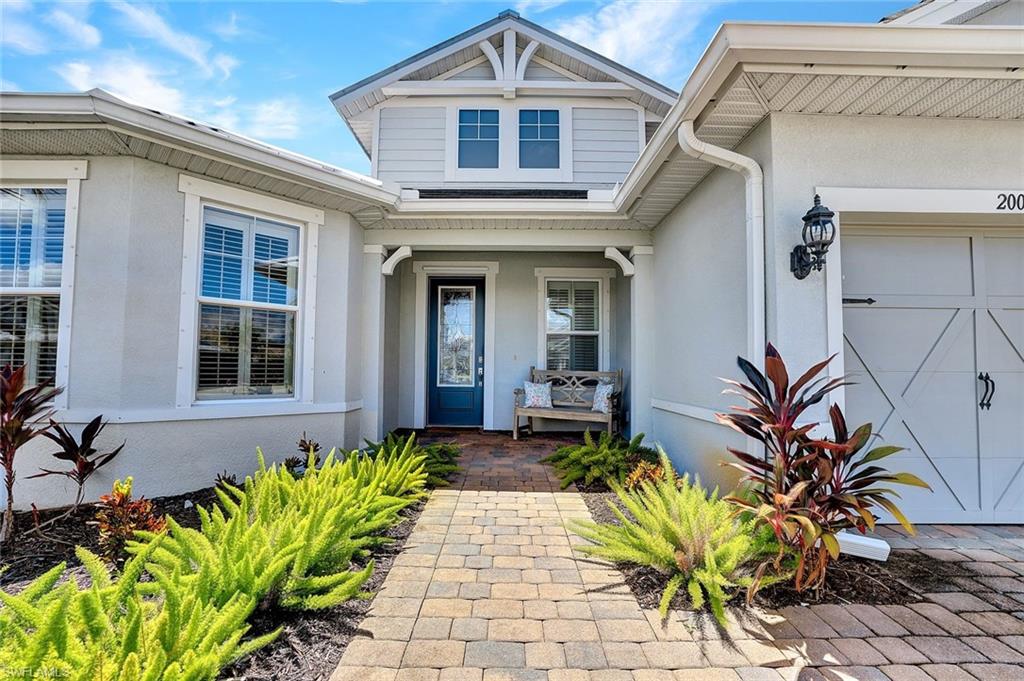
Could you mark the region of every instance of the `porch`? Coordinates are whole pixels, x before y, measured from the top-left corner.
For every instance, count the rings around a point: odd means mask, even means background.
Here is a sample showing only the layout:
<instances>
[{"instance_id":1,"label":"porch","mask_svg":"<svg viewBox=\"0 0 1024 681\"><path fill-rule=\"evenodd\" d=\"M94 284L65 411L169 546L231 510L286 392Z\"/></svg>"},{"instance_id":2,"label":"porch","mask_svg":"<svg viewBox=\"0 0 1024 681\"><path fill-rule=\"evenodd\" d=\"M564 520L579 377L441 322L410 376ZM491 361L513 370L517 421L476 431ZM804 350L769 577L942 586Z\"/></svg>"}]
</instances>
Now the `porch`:
<instances>
[{"instance_id":1,"label":"porch","mask_svg":"<svg viewBox=\"0 0 1024 681\"><path fill-rule=\"evenodd\" d=\"M639 331L651 327L653 248L637 241L650 241L648 232L629 233L630 247L602 246L592 232L549 231L540 244L508 243L508 236L491 229L499 243L487 246L364 246L363 291L362 437L373 440L396 428L459 427L489 431L511 431L515 390L528 380L531 367L578 371L623 371L622 429L627 432L650 432L643 425L650 411L633 407L650 403L650 376L647 365L654 351L641 351L652 339ZM583 431L589 424L535 418L537 431ZM486 244L490 234L479 235L478 244Z\"/></svg>"}]
</instances>

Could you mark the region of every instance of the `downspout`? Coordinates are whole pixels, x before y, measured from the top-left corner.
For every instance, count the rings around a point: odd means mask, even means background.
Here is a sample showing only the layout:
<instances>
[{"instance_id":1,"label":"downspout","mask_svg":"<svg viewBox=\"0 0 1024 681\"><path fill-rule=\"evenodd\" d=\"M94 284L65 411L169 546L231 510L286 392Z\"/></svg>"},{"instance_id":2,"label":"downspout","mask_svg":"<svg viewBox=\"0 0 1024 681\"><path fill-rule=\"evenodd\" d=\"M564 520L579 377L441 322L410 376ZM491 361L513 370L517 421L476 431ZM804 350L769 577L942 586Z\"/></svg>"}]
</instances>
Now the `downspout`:
<instances>
[{"instance_id":1,"label":"downspout","mask_svg":"<svg viewBox=\"0 0 1024 681\"><path fill-rule=\"evenodd\" d=\"M704 142L695 136L693 120L682 121L678 129L678 142L683 152L692 157L739 173L745 178L746 218L746 259L748 267L747 288L748 340L747 358L758 367L762 366L766 339L765 286L765 239L763 173L759 164L753 159L730 150Z\"/></svg>"}]
</instances>

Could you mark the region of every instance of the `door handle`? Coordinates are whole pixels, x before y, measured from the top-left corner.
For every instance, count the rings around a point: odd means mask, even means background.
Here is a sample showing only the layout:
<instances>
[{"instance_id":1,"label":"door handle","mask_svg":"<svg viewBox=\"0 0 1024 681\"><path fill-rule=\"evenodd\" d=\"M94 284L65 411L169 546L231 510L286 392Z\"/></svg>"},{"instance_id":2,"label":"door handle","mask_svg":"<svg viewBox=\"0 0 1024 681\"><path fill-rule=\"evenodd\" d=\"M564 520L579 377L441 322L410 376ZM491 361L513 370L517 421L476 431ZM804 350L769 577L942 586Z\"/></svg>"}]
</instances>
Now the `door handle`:
<instances>
[{"instance_id":1,"label":"door handle","mask_svg":"<svg viewBox=\"0 0 1024 681\"><path fill-rule=\"evenodd\" d=\"M986 377L988 381L990 386L990 390L987 397L985 409L990 410L992 405L992 400L994 396L996 388L996 384L994 380L990 376L986 371Z\"/></svg>"},{"instance_id":2,"label":"door handle","mask_svg":"<svg viewBox=\"0 0 1024 681\"><path fill-rule=\"evenodd\" d=\"M991 395L990 392L994 394L994 383L991 379L990 375L986 372L980 372L977 378L985 383L985 389L979 404L979 409L990 409L991 403L990 399Z\"/></svg>"}]
</instances>

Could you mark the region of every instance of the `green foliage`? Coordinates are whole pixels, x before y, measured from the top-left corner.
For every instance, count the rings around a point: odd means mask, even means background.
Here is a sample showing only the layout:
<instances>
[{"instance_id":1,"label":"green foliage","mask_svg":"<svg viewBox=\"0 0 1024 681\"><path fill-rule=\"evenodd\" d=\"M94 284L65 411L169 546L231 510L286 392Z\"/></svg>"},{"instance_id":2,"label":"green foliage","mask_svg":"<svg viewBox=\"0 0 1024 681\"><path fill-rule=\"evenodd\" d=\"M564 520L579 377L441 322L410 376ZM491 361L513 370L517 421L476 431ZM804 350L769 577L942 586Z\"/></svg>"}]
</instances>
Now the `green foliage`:
<instances>
[{"instance_id":1,"label":"green foliage","mask_svg":"<svg viewBox=\"0 0 1024 681\"><path fill-rule=\"evenodd\" d=\"M115 481L111 494L101 496L96 518L99 529L99 546L101 555L113 564L124 558L125 547L129 541L133 539L138 531L159 532L163 530L165 523L164 519L153 512L152 503L144 498L132 499L133 478L129 477L122 481Z\"/></svg>"},{"instance_id":2,"label":"green foliage","mask_svg":"<svg viewBox=\"0 0 1024 681\"><path fill-rule=\"evenodd\" d=\"M126 549L131 556L120 575L112 576L99 558L79 548L78 554L93 583L86 589L69 580L58 586L65 568L62 563L14 596L0 591L0 668L25 670L32 675L92 681L213 681L224 666L275 639L277 632L247 639L248 619L256 608L317 609L331 607L359 595L374 565L357 566L370 548L384 541L378 534L400 520L399 511L424 493L423 457L408 448L385 451L374 459L354 453L340 460L332 452L319 468L310 465L298 479L281 466L266 467L261 453L258 471L239 488L226 483L217 489L219 503L210 509L199 508L201 528L189 530L168 517L166 532L138 532ZM115 494L130 500L130 481L115 486Z\"/></svg>"},{"instance_id":3,"label":"green foliage","mask_svg":"<svg viewBox=\"0 0 1024 681\"><path fill-rule=\"evenodd\" d=\"M665 616L671 601L681 588L685 588L695 610L707 603L717 620L724 624L724 605L738 587L748 587L754 583L754 562L771 546L755 535L753 523L738 520L731 505L717 496L717 489L709 494L697 482L691 483L688 476L677 478L666 456L662 453L663 479L641 482L638 488L628 491L613 482L613 488L629 516L613 503L608 504L621 524L600 524L589 521L574 522L572 529L595 544L576 547L585 553L615 562L625 562L652 567L670 578L660 600L660 613Z\"/></svg>"},{"instance_id":4,"label":"green foliage","mask_svg":"<svg viewBox=\"0 0 1024 681\"><path fill-rule=\"evenodd\" d=\"M814 439L809 433L819 424L799 423L808 409L821 401L832 391L846 383L844 378L819 377L832 358L814 365L791 385L787 369L777 350L769 343L766 349L764 374L743 357L737 361L750 383L727 381L734 388L726 392L742 396L750 407L718 416L719 421L763 444L768 454L763 458L733 448L728 449L738 461L726 464L742 471L747 488L744 496L732 495L726 499L771 529L779 543L778 566L787 551L796 556L795 587L798 591L823 586L830 561L839 558L839 545L836 533L846 528L864 532L875 527L874 508L881 507L890 512L912 534L914 529L891 498L899 496L889 485L897 484L931 488L911 473L891 473L877 462L902 450L901 446L880 446L867 451L867 445L873 436L870 422L850 433L839 405L832 405L829 413L835 439Z\"/></svg>"},{"instance_id":5,"label":"green foliage","mask_svg":"<svg viewBox=\"0 0 1024 681\"><path fill-rule=\"evenodd\" d=\"M398 435L393 432L388 434L384 440L376 443L366 440L366 451L368 456L375 458L379 457L382 452L404 451L408 449L413 453L424 457L424 468L427 475L426 485L431 488L447 486L452 475L462 470L457 462L461 454L461 449L456 443L434 443L426 445L416 444L415 435Z\"/></svg>"},{"instance_id":6,"label":"green foliage","mask_svg":"<svg viewBox=\"0 0 1024 681\"><path fill-rule=\"evenodd\" d=\"M561 479L561 488L565 489L572 483L581 482L584 487L589 487L597 482L610 486L614 484L623 484L631 471L642 461L655 464L658 460L657 451L641 445L644 434L639 434L629 441L602 431L596 441L588 429L584 434L584 443L577 445L569 445L560 448L554 453L541 461L552 464L558 472Z\"/></svg>"},{"instance_id":7,"label":"green foliage","mask_svg":"<svg viewBox=\"0 0 1024 681\"><path fill-rule=\"evenodd\" d=\"M0 669L17 670L28 678L63 678L81 681L146 681L212 680L224 666L275 639L278 631L245 640L249 628L246 621L258 603L246 594L237 593L222 606L215 605L195 584L179 579L179 575L155 575L160 597L143 595L141 578L145 571L144 566L161 545L159 537L129 561L119 578L113 580L102 560L80 547L76 553L89 574L92 585L82 588L73 579L59 583L66 564L60 564L38 578L17 595L0 592Z\"/></svg>"}]
</instances>

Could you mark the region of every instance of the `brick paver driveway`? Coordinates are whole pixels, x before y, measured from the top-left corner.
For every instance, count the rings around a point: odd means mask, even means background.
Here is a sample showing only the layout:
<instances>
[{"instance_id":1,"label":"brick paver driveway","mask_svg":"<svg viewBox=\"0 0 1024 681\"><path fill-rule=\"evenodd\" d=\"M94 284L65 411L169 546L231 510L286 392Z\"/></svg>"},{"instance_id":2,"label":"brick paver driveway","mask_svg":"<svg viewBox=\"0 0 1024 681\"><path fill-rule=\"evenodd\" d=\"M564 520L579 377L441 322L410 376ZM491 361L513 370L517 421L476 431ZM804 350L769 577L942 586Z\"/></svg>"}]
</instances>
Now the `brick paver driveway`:
<instances>
[{"instance_id":1,"label":"brick paver driveway","mask_svg":"<svg viewBox=\"0 0 1024 681\"><path fill-rule=\"evenodd\" d=\"M532 438L514 444L508 436L463 436L465 473L451 489L435 491L362 624L360 636L351 641L331 681L739 681L822 680L1024 681L1024 528L928 526L913 540L889 530L894 548L926 550L940 560L955 561L977 576L958 578L953 591L927 595L925 602L904 606L826 605L757 612L732 608L730 626L723 632L704 615L675 612L666 624L655 613L641 608L616 569L575 555L572 546L581 540L565 530L566 520L590 516L578 492L558 492L556 479L537 460L551 451L556 440Z\"/></svg>"}]
</instances>

